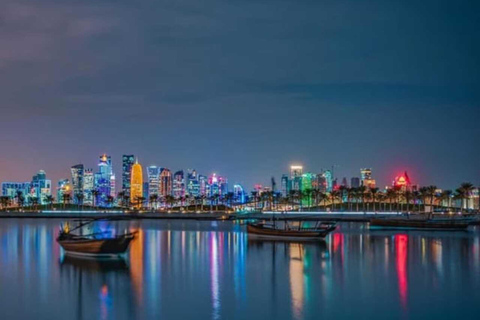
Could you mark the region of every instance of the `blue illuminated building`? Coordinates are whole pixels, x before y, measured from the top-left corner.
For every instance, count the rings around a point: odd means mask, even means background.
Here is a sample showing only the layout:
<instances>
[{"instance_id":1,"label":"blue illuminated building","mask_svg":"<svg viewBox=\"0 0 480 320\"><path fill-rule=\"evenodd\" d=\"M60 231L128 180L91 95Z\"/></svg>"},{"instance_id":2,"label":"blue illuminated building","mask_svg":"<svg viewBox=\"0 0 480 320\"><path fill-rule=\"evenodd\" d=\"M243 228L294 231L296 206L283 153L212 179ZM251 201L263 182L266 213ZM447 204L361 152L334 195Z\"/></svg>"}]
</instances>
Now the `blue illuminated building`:
<instances>
[{"instance_id":1,"label":"blue illuminated building","mask_svg":"<svg viewBox=\"0 0 480 320\"><path fill-rule=\"evenodd\" d=\"M102 207L106 207L109 205L107 201L108 198L111 194L112 183L111 179L113 175L113 173L111 157L104 154L100 156L98 167L99 167L99 171L95 175L95 190L99 193L96 197L96 205Z\"/></svg>"}]
</instances>

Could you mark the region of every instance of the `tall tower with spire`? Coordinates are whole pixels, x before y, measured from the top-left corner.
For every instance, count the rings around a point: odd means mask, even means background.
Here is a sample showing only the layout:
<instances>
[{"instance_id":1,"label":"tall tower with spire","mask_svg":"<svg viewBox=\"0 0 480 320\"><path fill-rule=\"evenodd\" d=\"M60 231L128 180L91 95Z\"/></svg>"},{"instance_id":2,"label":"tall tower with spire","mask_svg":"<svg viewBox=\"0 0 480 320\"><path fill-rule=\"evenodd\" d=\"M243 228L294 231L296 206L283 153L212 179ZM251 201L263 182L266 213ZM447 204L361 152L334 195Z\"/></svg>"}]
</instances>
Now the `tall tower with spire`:
<instances>
[{"instance_id":1,"label":"tall tower with spire","mask_svg":"<svg viewBox=\"0 0 480 320\"><path fill-rule=\"evenodd\" d=\"M141 207L141 203L139 203L138 199L142 197L143 197L143 174L142 167L138 162L138 158L137 158L131 169L131 175L130 194L130 198L132 203L136 204L136 206Z\"/></svg>"}]
</instances>

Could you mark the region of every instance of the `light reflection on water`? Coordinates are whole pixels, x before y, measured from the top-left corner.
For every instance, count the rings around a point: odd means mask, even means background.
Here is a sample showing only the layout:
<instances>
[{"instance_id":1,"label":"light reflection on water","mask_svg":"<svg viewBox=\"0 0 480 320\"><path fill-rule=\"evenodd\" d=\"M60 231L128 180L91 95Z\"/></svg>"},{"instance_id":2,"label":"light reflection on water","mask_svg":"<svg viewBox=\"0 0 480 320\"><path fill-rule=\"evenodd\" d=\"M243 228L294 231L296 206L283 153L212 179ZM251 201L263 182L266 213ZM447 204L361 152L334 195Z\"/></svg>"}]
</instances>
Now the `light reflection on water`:
<instances>
[{"instance_id":1,"label":"light reflection on water","mask_svg":"<svg viewBox=\"0 0 480 320\"><path fill-rule=\"evenodd\" d=\"M115 225L120 229L138 230L138 236L132 243L129 255L121 260L100 260L75 258L64 254L55 241L60 220L41 220L3 219L0 224L0 310L5 319L45 318L54 319L138 319L156 318L175 319L302 319L331 318L412 319L455 318L461 309L463 319L476 319L480 310L478 303L480 296L480 231L439 233L369 231L364 225L343 224L323 242L306 244L249 240L242 225L226 222L162 221L119 222Z\"/></svg>"}]
</instances>

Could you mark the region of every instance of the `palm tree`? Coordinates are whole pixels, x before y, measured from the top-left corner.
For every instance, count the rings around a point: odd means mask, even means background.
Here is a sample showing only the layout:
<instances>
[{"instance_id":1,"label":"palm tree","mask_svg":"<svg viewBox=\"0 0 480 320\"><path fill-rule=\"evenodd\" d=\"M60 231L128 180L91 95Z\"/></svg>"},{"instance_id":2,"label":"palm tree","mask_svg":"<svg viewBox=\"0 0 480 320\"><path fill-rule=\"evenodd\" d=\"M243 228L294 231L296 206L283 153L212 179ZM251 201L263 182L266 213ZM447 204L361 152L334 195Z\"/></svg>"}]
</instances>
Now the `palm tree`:
<instances>
[{"instance_id":1,"label":"palm tree","mask_svg":"<svg viewBox=\"0 0 480 320\"><path fill-rule=\"evenodd\" d=\"M405 190L404 194L406 205L406 211L409 212L410 206L410 202L413 197L413 192L409 190Z\"/></svg>"},{"instance_id":2,"label":"palm tree","mask_svg":"<svg viewBox=\"0 0 480 320\"><path fill-rule=\"evenodd\" d=\"M5 209L9 206L10 200L11 199L7 196L4 196L0 197L0 204L1 204L3 209Z\"/></svg>"},{"instance_id":3,"label":"palm tree","mask_svg":"<svg viewBox=\"0 0 480 320\"><path fill-rule=\"evenodd\" d=\"M340 195L340 192L337 190L332 190L330 193L330 197L332 204L332 211L335 211L335 200L339 199Z\"/></svg>"},{"instance_id":4,"label":"palm tree","mask_svg":"<svg viewBox=\"0 0 480 320\"><path fill-rule=\"evenodd\" d=\"M30 200L34 208L34 210L37 210L38 202L38 198L36 197L31 197Z\"/></svg>"},{"instance_id":5,"label":"palm tree","mask_svg":"<svg viewBox=\"0 0 480 320\"><path fill-rule=\"evenodd\" d=\"M175 198L173 196L169 195L168 194L165 198L165 202L170 209L172 208L172 206L175 202Z\"/></svg>"},{"instance_id":6,"label":"palm tree","mask_svg":"<svg viewBox=\"0 0 480 320\"><path fill-rule=\"evenodd\" d=\"M258 192L259 191L252 191L251 194L252 197L254 202L254 211L258 210L257 209Z\"/></svg>"},{"instance_id":7,"label":"palm tree","mask_svg":"<svg viewBox=\"0 0 480 320\"><path fill-rule=\"evenodd\" d=\"M312 190L313 189L308 188L303 191L303 197L306 199L307 203L307 207L310 208L311 206Z\"/></svg>"},{"instance_id":8,"label":"palm tree","mask_svg":"<svg viewBox=\"0 0 480 320\"><path fill-rule=\"evenodd\" d=\"M79 193L75 194L75 196L77 203L78 206L82 206L83 208L83 201L84 197L83 193Z\"/></svg>"},{"instance_id":9,"label":"palm tree","mask_svg":"<svg viewBox=\"0 0 480 320\"><path fill-rule=\"evenodd\" d=\"M144 203L146 199L146 198L141 196L137 196L136 198L135 196L136 207L140 209L142 208Z\"/></svg>"},{"instance_id":10,"label":"palm tree","mask_svg":"<svg viewBox=\"0 0 480 320\"><path fill-rule=\"evenodd\" d=\"M463 195L465 200L463 207L467 210L469 209L469 200L471 196L471 195L475 188L474 188L473 184L472 184L468 182L463 182L465 183L462 183L459 189L463 191ZM462 201L463 203L463 198Z\"/></svg>"},{"instance_id":11,"label":"palm tree","mask_svg":"<svg viewBox=\"0 0 480 320\"><path fill-rule=\"evenodd\" d=\"M65 209L65 204L70 202L71 200L71 195L69 193L66 193L62 194L62 199L63 209Z\"/></svg>"},{"instance_id":12,"label":"palm tree","mask_svg":"<svg viewBox=\"0 0 480 320\"><path fill-rule=\"evenodd\" d=\"M373 209L374 213L376 211L375 209L375 205L377 197L378 191L379 193L379 188L375 188L377 187L373 188L370 188L370 194L372 195L373 205Z\"/></svg>"},{"instance_id":13,"label":"palm tree","mask_svg":"<svg viewBox=\"0 0 480 320\"><path fill-rule=\"evenodd\" d=\"M101 193L100 192L98 189L94 189L92 192L93 200L93 207L96 208L97 198Z\"/></svg>"},{"instance_id":14,"label":"palm tree","mask_svg":"<svg viewBox=\"0 0 480 320\"><path fill-rule=\"evenodd\" d=\"M114 205L115 199L113 196L109 195L108 195L106 200L106 204L107 203L109 207L112 207L113 203Z\"/></svg>"},{"instance_id":15,"label":"palm tree","mask_svg":"<svg viewBox=\"0 0 480 320\"><path fill-rule=\"evenodd\" d=\"M55 200L53 196L51 195L47 195L44 200L45 200L46 203L50 205L50 209L54 208L53 207L53 204ZM37 203L38 203L38 198L35 198Z\"/></svg>"},{"instance_id":16,"label":"palm tree","mask_svg":"<svg viewBox=\"0 0 480 320\"><path fill-rule=\"evenodd\" d=\"M364 212L365 210L365 200L367 189L367 187L365 186L361 186L357 188L357 192L359 193L356 195L360 197L362 201L362 207Z\"/></svg>"},{"instance_id":17,"label":"palm tree","mask_svg":"<svg viewBox=\"0 0 480 320\"><path fill-rule=\"evenodd\" d=\"M432 215L433 214L434 206L434 199L436 194L437 188L436 186L432 185L427 187L427 192L430 197L431 211Z\"/></svg>"},{"instance_id":18,"label":"palm tree","mask_svg":"<svg viewBox=\"0 0 480 320\"><path fill-rule=\"evenodd\" d=\"M119 198L122 202L122 205L125 206L126 206L124 202L124 198L126 194L126 192L124 191L120 191L119 193L118 191L117 198L118 200Z\"/></svg>"},{"instance_id":19,"label":"palm tree","mask_svg":"<svg viewBox=\"0 0 480 320\"><path fill-rule=\"evenodd\" d=\"M24 195L23 197L23 192L19 190L16 192L15 199L17 200L17 204L19 207L23 207L25 200Z\"/></svg>"},{"instance_id":20,"label":"palm tree","mask_svg":"<svg viewBox=\"0 0 480 320\"><path fill-rule=\"evenodd\" d=\"M157 194L153 194L149 196L149 202L151 206L152 211L156 209L156 205L158 201L158 197L159 198Z\"/></svg>"},{"instance_id":21,"label":"palm tree","mask_svg":"<svg viewBox=\"0 0 480 320\"><path fill-rule=\"evenodd\" d=\"M453 193L451 190L443 190L441 194L440 195L440 199L443 201L442 206L451 207L451 200ZM446 204L446 205L443 204L447 203Z\"/></svg>"},{"instance_id":22,"label":"palm tree","mask_svg":"<svg viewBox=\"0 0 480 320\"><path fill-rule=\"evenodd\" d=\"M207 197L206 195L202 195L200 196L201 206L201 210L203 213L204 209L204 204Z\"/></svg>"},{"instance_id":23,"label":"palm tree","mask_svg":"<svg viewBox=\"0 0 480 320\"><path fill-rule=\"evenodd\" d=\"M391 189L387 189L386 196L386 200L387 198L389 202L390 210L388 211L392 211L392 199L393 201L396 197L396 193L394 189L390 188Z\"/></svg>"},{"instance_id":24,"label":"palm tree","mask_svg":"<svg viewBox=\"0 0 480 320\"><path fill-rule=\"evenodd\" d=\"M294 208L296 195L296 191L294 190L290 190L287 196L287 197L290 201L291 203L291 207L293 211Z\"/></svg>"}]
</instances>

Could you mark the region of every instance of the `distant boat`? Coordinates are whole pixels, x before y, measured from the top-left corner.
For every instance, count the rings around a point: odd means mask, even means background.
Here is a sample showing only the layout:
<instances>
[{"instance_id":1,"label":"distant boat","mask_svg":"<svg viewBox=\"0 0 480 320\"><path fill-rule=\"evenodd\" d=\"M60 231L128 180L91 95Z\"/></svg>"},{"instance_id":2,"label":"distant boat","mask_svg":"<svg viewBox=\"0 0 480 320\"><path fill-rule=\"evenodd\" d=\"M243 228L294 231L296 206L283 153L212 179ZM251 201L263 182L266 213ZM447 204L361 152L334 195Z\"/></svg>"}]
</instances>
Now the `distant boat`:
<instances>
[{"instance_id":1,"label":"distant boat","mask_svg":"<svg viewBox=\"0 0 480 320\"><path fill-rule=\"evenodd\" d=\"M118 256L125 253L127 250L131 241L135 238L135 233L127 233L115 236L107 236L102 233L95 233L84 235L73 234L73 230L78 230L95 220L84 223L82 223L71 231L67 222L66 226L61 228L57 241L67 254L82 256L105 257L111 257Z\"/></svg>"},{"instance_id":2,"label":"distant boat","mask_svg":"<svg viewBox=\"0 0 480 320\"><path fill-rule=\"evenodd\" d=\"M376 218L370 220L370 227L381 229L386 229L421 230L444 231L455 231L466 230L471 223L468 221L457 219L425 219L411 218L413 219L405 218L386 218L384 219Z\"/></svg>"},{"instance_id":3,"label":"distant boat","mask_svg":"<svg viewBox=\"0 0 480 320\"><path fill-rule=\"evenodd\" d=\"M326 237L328 234L336 229L336 225L333 223L326 223L316 222L313 227L304 227L304 223L299 220L297 226L292 225L288 222L283 223L283 227L279 227L275 224L269 224L261 223L247 224L247 230L248 236L254 239L278 240L299 241L309 241L320 240Z\"/></svg>"}]
</instances>

